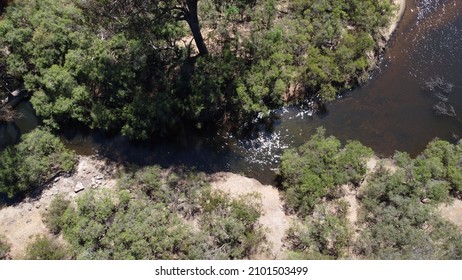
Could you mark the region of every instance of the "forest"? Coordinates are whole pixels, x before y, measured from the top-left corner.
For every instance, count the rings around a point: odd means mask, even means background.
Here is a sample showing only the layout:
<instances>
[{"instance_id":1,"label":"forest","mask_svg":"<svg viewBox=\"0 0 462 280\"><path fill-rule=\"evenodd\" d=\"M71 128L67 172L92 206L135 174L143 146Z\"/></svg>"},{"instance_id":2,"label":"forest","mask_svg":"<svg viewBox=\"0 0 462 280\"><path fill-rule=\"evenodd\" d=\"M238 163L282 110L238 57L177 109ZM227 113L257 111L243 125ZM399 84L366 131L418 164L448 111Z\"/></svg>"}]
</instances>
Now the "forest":
<instances>
[{"instance_id":1,"label":"forest","mask_svg":"<svg viewBox=\"0 0 462 280\"><path fill-rule=\"evenodd\" d=\"M0 23L0 71L3 94L17 90L26 92L44 125L55 130L77 124L92 129L103 130L128 136L133 139L150 139L168 134L182 126L194 127L235 125L258 115L268 116L271 109L278 108L284 104L313 99L320 109L324 103L334 99L336 95L365 81L376 57L380 53L381 29L388 24L394 8L388 0L372 1L356 0L308 0L286 1L269 0L191 1L141 1L17 0L8 6ZM0 119L7 119L8 110L2 106Z\"/></svg>"},{"instance_id":2,"label":"forest","mask_svg":"<svg viewBox=\"0 0 462 280\"><path fill-rule=\"evenodd\" d=\"M7 123L15 117L15 108L8 102L13 96L29 100L41 122L39 127L21 136L20 141L0 151L0 193L19 203L39 196L53 184L76 174L81 159L59 136L62 129L72 127L125 136L134 141L148 141L170 135L184 127L224 129L233 128L256 117L270 117L271 111L285 105L312 102L314 110L322 110L339 95L366 82L384 48L383 28L387 27L396 9L389 0L177 0L144 1L140 0L17 0L0 2L0 122ZM285 149L277 169L276 188L281 195L282 211L292 219L282 240L285 259L462 259L462 234L459 228L441 215L439 209L462 197L462 142L455 143L434 139L415 159L405 152L396 152L390 159L378 159L373 150L356 141L343 142L319 128L301 147ZM19 258L36 260L83 259L252 259L267 255L271 245L267 237L268 229L260 221L264 215L262 197L257 193L237 196L212 188L210 175L178 165L167 169L156 165L138 166L122 163L111 178L116 182L114 187L75 189L75 196L56 195L40 215L47 233L34 235ZM11 259L11 245L7 237L0 234L0 259ZM355 222L349 215L352 205L346 198L348 192L353 192L358 208ZM368 167L372 158L379 162L375 168Z\"/></svg>"}]
</instances>

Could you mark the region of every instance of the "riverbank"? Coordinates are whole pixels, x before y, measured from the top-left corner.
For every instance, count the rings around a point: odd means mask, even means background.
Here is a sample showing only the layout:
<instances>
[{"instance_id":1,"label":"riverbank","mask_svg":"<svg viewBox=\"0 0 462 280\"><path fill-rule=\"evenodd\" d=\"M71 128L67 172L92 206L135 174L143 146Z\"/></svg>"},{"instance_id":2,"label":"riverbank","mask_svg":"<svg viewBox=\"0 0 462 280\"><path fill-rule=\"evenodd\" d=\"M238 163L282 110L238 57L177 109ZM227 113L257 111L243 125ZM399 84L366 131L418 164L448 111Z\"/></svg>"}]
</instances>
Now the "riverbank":
<instances>
[{"instance_id":1,"label":"riverbank","mask_svg":"<svg viewBox=\"0 0 462 280\"><path fill-rule=\"evenodd\" d=\"M406 7L406 0L392 0L393 4L396 8L396 12L392 19L391 20L389 26L381 30L381 34L385 40L385 41L389 41L392 35L397 28L404 14Z\"/></svg>"},{"instance_id":2,"label":"riverbank","mask_svg":"<svg viewBox=\"0 0 462 280\"><path fill-rule=\"evenodd\" d=\"M216 173L211 176L212 180L211 184L212 188L229 193L232 197L236 197L252 193L256 193L261 197L262 215L259 221L262 226L266 228L266 239L269 244L269 252L265 254L260 254L252 257L256 259L286 259L286 248L283 242L286 232L290 227L294 217L286 214L284 211L284 203L280 191L272 185L265 185L254 179L245 177L241 175L230 173Z\"/></svg>"},{"instance_id":3,"label":"riverbank","mask_svg":"<svg viewBox=\"0 0 462 280\"><path fill-rule=\"evenodd\" d=\"M6 237L7 242L11 244L11 249L9 256L13 259L20 259L24 258L27 246L36 235L51 235L48 229L42 220L42 216L47 210L52 200L59 195L66 197L72 201L91 189L116 189L118 172L122 169L100 158L81 156L76 171L72 176L66 177L62 176L57 178L38 196L34 198L29 198L17 204L0 209L0 234ZM208 179L213 189L228 192L233 198L252 193L256 193L261 203L262 216L259 221L265 230L265 238L267 242L267 249L252 256L251 259L286 259L290 257L287 250L290 246L286 237L286 233L292 225L301 224L301 220L295 216L287 214L282 192L273 186L260 184L257 180L233 173L221 172L208 175ZM350 185L340 186L341 195L338 199L347 202L347 219L353 231L353 237L348 256L353 259L361 257L355 255L352 245L361 232L361 226L358 222L359 212L361 208L361 194L369 179L379 166L383 166L391 172L397 171L397 166L389 159L381 159L373 156L367 163L367 173L364 181L357 188ZM439 209L443 218L457 225L462 232L461 212L462 208L462 201L457 199L450 205L441 205ZM66 243L62 238L58 238L59 242Z\"/></svg>"},{"instance_id":4,"label":"riverbank","mask_svg":"<svg viewBox=\"0 0 462 280\"><path fill-rule=\"evenodd\" d=\"M94 188L113 188L116 186L115 173L117 169L115 166L101 159L97 159L93 157L80 156L76 172L71 177L58 177L36 197L29 197L19 203L0 209L0 235L4 235L11 246L10 256L14 259L20 259L24 256L26 247L32 240L34 236L40 234L51 235L42 220L42 214L46 212L51 202L56 196L61 195L72 200L84 193L85 189Z\"/></svg>"},{"instance_id":5,"label":"riverbank","mask_svg":"<svg viewBox=\"0 0 462 280\"><path fill-rule=\"evenodd\" d=\"M12 246L9 254L12 259L20 259L24 258L27 246L36 235L51 235L41 217L47 210L52 200L59 195L61 195L73 201L90 189L115 189L117 184L116 174L120 169L115 165L94 157L80 156L77 169L71 177L58 177L38 196L34 198L28 198L19 203L0 209L0 234L6 237L7 242ZM220 172L209 175L212 189L228 192L233 197L253 193L260 195L263 215L260 219L261 225L266 228L266 239L268 243L269 250L251 257L255 259L283 259L285 255L285 248L283 241L286 230L290 227L291 217L285 214L283 210L283 203L280 192L274 186L260 184L257 180L231 173Z\"/></svg>"}]
</instances>

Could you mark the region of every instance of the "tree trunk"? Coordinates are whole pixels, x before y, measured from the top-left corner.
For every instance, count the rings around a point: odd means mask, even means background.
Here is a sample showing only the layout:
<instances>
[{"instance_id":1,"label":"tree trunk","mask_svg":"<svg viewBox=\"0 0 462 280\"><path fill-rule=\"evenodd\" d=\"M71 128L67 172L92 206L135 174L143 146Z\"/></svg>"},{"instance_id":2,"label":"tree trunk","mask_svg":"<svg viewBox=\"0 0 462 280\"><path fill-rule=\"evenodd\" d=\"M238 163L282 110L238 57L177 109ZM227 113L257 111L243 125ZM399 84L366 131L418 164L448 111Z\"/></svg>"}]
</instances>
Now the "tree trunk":
<instances>
[{"instance_id":1,"label":"tree trunk","mask_svg":"<svg viewBox=\"0 0 462 280\"><path fill-rule=\"evenodd\" d=\"M188 10L186 14L185 15L186 20L190 28L197 47L199 51L200 55L206 55L208 54L208 50L201 32L198 16L197 10L198 1L196 0L186 0L187 4Z\"/></svg>"},{"instance_id":2,"label":"tree trunk","mask_svg":"<svg viewBox=\"0 0 462 280\"><path fill-rule=\"evenodd\" d=\"M2 15L6 7L11 1L9 0L0 0L0 16Z\"/></svg>"}]
</instances>

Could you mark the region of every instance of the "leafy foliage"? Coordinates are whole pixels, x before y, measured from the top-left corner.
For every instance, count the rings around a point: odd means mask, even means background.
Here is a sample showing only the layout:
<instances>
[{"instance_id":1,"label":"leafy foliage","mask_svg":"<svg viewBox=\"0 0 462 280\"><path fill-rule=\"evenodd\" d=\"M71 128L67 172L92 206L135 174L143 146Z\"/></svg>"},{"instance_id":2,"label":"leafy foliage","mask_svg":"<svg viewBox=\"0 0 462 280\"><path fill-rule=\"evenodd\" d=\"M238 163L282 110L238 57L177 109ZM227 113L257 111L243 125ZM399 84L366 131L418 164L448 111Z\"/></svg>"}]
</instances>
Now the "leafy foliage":
<instances>
[{"instance_id":1,"label":"leafy foliage","mask_svg":"<svg viewBox=\"0 0 462 280\"><path fill-rule=\"evenodd\" d=\"M376 170L368 175L367 183L360 188L358 197L360 208L356 225L359 235L353 239L351 226L346 217L348 208L335 186L349 181L358 186L365 174L365 159L371 155L370 150L356 142L350 142L342 149L339 141L333 137L325 137L323 129L319 129L317 133L304 145L297 150L290 150L285 153L280 168L280 175L288 208L297 212L301 218L286 234L291 258L302 259L329 259L348 258L352 249L356 257L367 259L460 259L462 255L462 235L456 226L442 218L437 207L451 201L451 194L460 195L458 176L461 171L460 162L462 156L459 143L454 145L445 141L433 140L415 160L407 154L397 152L394 157L395 168L390 169L381 164Z\"/></svg>"},{"instance_id":2,"label":"leafy foliage","mask_svg":"<svg viewBox=\"0 0 462 280\"><path fill-rule=\"evenodd\" d=\"M148 166L136 171L124 173L119 181L119 188L136 193L140 197L146 196L155 203L163 203L174 209L185 218L194 218L200 211L200 197L202 192L208 185L204 174L191 172L179 169L175 172L171 172L165 177L161 176L161 168L157 166Z\"/></svg>"},{"instance_id":3,"label":"leafy foliage","mask_svg":"<svg viewBox=\"0 0 462 280\"><path fill-rule=\"evenodd\" d=\"M31 102L46 125L55 128L77 122L90 128L118 132L135 139L144 139L173 131L185 123L202 127L206 124L236 122L253 117L259 113L268 114L269 110L291 100L313 98L320 102L332 100L339 91L352 86L365 77L370 64L367 54L377 50L378 30L386 24L391 12L390 0L370 1L296 0L286 5L279 0L177 1L131 1L28 0L14 2L8 8L0 25L0 45L3 50L0 69L18 80L32 95ZM187 41L187 34L192 35L201 56L196 56L197 52Z\"/></svg>"},{"instance_id":4,"label":"leafy foliage","mask_svg":"<svg viewBox=\"0 0 462 280\"><path fill-rule=\"evenodd\" d=\"M63 222L62 217L65 212L69 206L71 202L62 195L57 195L51 202L49 207L47 211L43 216L43 220L52 234L58 234L62 230L61 226Z\"/></svg>"},{"instance_id":5,"label":"leafy foliage","mask_svg":"<svg viewBox=\"0 0 462 280\"><path fill-rule=\"evenodd\" d=\"M264 242L264 232L258 221L261 214L259 203L255 197L242 197L234 199L223 193L210 191L202 175L183 171L161 175L161 169L154 166L123 174L119 184L120 191L116 194L109 192L89 192L77 199L77 205L73 206L70 202L61 197L55 198L44 218L51 231L56 234L62 232L64 237L71 245L73 258L82 259L235 259L245 258L258 251ZM184 220L197 219L198 229L192 229Z\"/></svg>"},{"instance_id":6,"label":"leafy foliage","mask_svg":"<svg viewBox=\"0 0 462 280\"><path fill-rule=\"evenodd\" d=\"M32 242L27 246L25 259L32 260L59 260L68 259L68 254L66 248L62 245L55 239L42 235L37 235Z\"/></svg>"},{"instance_id":7,"label":"leafy foliage","mask_svg":"<svg viewBox=\"0 0 462 280\"><path fill-rule=\"evenodd\" d=\"M68 206L64 213L57 220L65 238L70 244L72 248L72 254L78 259L163 259L194 258L194 248L193 235L188 227L182 223L180 219L172 213L162 204L153 205L144 199L136 200L126 199L126 193L120 193L117 197L113 197L108 193L99 193L89 192L77 200L77 207Z\"/></svg>"},{"instance_id":8,"label":"leafy foliage","mask_svg":"<svg viewBox=\"0 0 462 280\"><path fill-rule=\"evenodd\" d=\"M346 217L348 206L344 201L338 201L329 205L317 205L311 217L306 217L303 222L297 223L290 228L287 233L287 240L290 246L290 254L291 258L300 259L337 259L347 256L347 250L352 241L352 229L350 224Z\"/></svg>"},{"instance_id":9,"label":"leafy foliage","mask_svg":"<svg viewBox=\"0 0 462 280\"><path fill-rule=\"evenodd\" d=\"M370 180L368 184L362 193L362 207L359 221L364 225L356 245L357 252L365 258L372 259L460 259L462 252L461 240L462 236L455 226L443 220L437 214L433 205L428 203L422 203L420 198L421 192L421 185L411 178L407 178L405 173L401 170L391 174L384 169L379 169Z\"/></svg>"},{"instance_id":10,"label":"leafy foliage","mask_svg":"<svg viewBox=\"0 0 462 280\"><path fill-rule=\"evenodd\" d=\"M15 194L28 191L40 186L45 183L53 176L61 172L69 173L74 169L75 163L75 154L67 149L59 139L43 128L38 128L31 132L23 135L19 144L8 148L0 154L0 192L4 192L10 197L14 196Z\"/></svg>"},{"instance_id":11,"label":"leafy foliage","mask_svg":"<svg viewBox=\"0 0 462 280\"><path fill-rule=\"evenodd\" d=\"M260 245L264 243L265 239L263 228L258 221L261 215L261 207L257 197L254 195L247 195L233 200L228 194L218 191L212 192L208 190L203 193L201 199L201 204L203 211L200 221L201 230L207 235L207 244L209 248L206 252L207 259L242 259L248 257L262 249Z\"/></svg>"},{"instance_id":12,"label":"leafy foliage","mask_svg":"<svg viewBox=\"0 0 462 280\"><path fill-rule=\"evenodd\" d=\"M161 171L157 166L144 168L133 173L124 174L118 186L130 190L142 196L147 195L152 202L168 205L169 209L181 215L186 219L198 219L199 229L198 238L202 243L202 257L208 259L241 259L247 257L260 250L265 241L263 229L258 220L261 215L261 209L259 198L253 195L234 198L223 192L210 190L204 174L184 171L180 169L170 173L164 178L160 175Z\"/></svg>"},{"instance_id":13,"label":"leafy foliage","mask_svg":"<svg viewBox=\"0 0 462 280\"><path fill-rule=\"evenodd\" d=\"M372 150L354 141L348 142L343 148L339 140L332 136L326 138L324 129L320 127L310 140L297 150L290 149L285 152L282 159L279 171L279 176L281 181L285 199L290 210L296 211L299 215L304 216L309 215L322 198L334 198L338 196L338 185L350 183L358 184L366 174L366 161L372 154Z\"/></svg>"},{"instance_id":14,"label":"leafy foliage","mask_svg":"<svg viewBox=\"0 0 462 280\"><path fill-rule=\"evenodd\" d=\"M154 27L134 37L133 30L109 30L103 18L96 18L98 24L92 25L73 1L30 0L14 2L0 24L0 45L8 48L9 54L6 60L8 73L23 81L26 89L33 93L31 101L39 116L43 118L46 125L57 128L70 122L80 122L92 128L121 132L133 138L141 139L146 138L155 130L160 130L171 121L172 114L163 114L169 111L168 88L166 88L165 63L174 52L155 51L158 47L162 49L166 43L159 34L166 31ZM156 127L159 122L166 125ZM175 30L172 36L178 36ZM100 31L94 30L95 25Z\"/></svg>"}]
</instances>

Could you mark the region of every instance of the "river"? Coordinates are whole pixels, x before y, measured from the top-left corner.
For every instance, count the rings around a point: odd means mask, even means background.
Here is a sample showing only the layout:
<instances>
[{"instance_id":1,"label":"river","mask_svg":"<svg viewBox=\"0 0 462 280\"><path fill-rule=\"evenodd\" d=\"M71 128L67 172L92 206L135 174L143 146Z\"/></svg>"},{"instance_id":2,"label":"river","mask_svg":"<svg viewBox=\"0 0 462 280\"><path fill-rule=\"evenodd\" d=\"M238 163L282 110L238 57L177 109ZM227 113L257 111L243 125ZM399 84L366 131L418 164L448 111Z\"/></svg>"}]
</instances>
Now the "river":
<instances>
[{"instance_id":1,"label":"river","mask_svg":"<svg viewBox=\"0 0 462 280\"><path fill-rule=\"evenodd\" d=\"M433 106L440 101L425 88L426 81L438 77L454 85L446 103L453 106L456 113L462 114L462 4L457 0L409 0L402 20L391 41L377 71L371 74L370 81L365 85L344 94L342 98L328 104L328 112L321 115L313 114L308 110L292 106L275 111L279 118L269 127L264 125L253 138L238 138L232 135L206 131L189 135L183 139L164 139L142 144L133 144L123 137L109 137L97 133L85 134L70 130L62 136L66 144L80 154L92 154L97 153L112 160L140 165L159 164L165 167L176 165L183 165L207 172L227 171L244 174L257 179L264 183L272 183L283 149L300 146L320 126L324 126L328 133L342 140L355 139L372 148L381 156L391 156L396 150L405 151L415 156L423 150L427 143L436 137L452 141L462 135L462 123L460 118L436 117L433 111ZM30 129L27 125L24 130Z\"/></svg>"}]
</instances>

